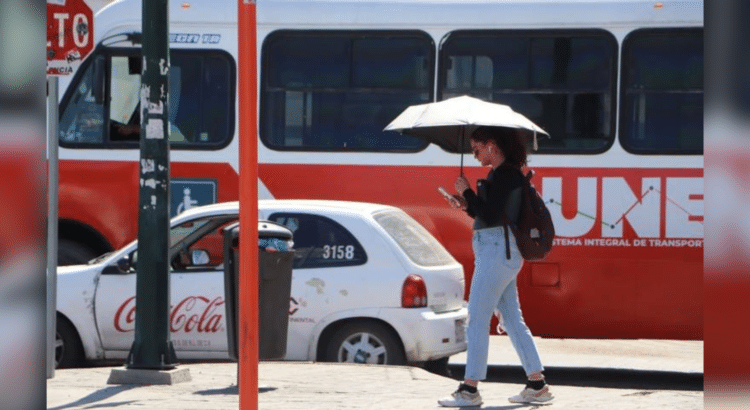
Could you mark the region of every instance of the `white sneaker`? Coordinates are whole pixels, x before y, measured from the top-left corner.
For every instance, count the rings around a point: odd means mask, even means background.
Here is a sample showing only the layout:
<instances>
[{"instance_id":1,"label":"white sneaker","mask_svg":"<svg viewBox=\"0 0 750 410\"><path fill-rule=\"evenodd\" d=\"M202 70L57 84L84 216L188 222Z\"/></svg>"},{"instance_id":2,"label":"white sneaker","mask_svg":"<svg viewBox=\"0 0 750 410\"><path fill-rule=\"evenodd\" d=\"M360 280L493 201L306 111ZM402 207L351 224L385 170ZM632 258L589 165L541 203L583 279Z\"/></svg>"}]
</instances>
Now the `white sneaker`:
<instances>
[{"instance_id":1,"label":"white sneaker","mask_svg":"<svg viewBox=\"0 0 750 410\"><path fill-rule=\"evenodd\" d=\"M511 403L523 403L546 402L552 400L554 397L549 390L549 386L545 385L542 389L538 390L533 389L529 387L524 388L524 389L520 394L513 396L508 399Z\"/></svg>"},{"instance_id":2,"label":"white sneaker","mask_svg":"<svg viewBox=\"0 0 750 410\"><path fill-rule=\"evenodd\" d=\"M470 393L466 391L458 390L449 396L438 400L438 405L445 407L455 407L474 406L478 406L482 404L482 399L478 391L475 393Z\"/></svg>"}]
</instances>

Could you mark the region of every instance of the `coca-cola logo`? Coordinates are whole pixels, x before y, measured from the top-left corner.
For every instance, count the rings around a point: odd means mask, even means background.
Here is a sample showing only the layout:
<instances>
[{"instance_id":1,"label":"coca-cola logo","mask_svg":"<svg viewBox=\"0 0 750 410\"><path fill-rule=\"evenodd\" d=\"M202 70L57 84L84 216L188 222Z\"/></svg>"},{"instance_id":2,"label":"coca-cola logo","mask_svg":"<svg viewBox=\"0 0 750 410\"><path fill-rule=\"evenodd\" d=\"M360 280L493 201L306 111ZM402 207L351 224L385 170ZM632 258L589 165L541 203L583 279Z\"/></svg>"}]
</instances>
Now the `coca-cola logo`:
<instances>
[{"instance_id":1,"label":"coca-cola logo","mask_svg":"<svg viewBox=\"0 0 750 410\"><path fill-rule=\"evenodd\" d=\"M189 333L194 331L198 333L215 333L224 329L221 325L223 314L223 309L216 312L218 308L224 305L224 301L220 296L212 300L204 296L190 296L171 306L170 323L170 332L180 332ZM116 311L114 319L114 326L117 331L122 332L134 331L135 324L135 295L124 301Z\"/></svg>"}]
</instances>

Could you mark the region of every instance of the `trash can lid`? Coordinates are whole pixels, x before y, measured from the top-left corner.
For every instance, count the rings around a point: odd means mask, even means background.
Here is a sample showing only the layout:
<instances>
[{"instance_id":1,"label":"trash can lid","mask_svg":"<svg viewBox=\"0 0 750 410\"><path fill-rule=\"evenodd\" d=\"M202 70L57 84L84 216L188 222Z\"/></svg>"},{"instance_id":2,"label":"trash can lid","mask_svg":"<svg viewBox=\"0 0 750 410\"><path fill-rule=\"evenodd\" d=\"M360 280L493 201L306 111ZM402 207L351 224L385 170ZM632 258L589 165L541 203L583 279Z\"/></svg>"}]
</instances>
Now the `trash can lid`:
<instances>
[{"instance_id":1,"label":"trash can lid","mask_svg":"<svg viewBox=\"0 0 750 410\"><path fill-rule=\"evenodd\" d=\"M271 238L292 239L293 235L291 231L285 226L275 222L264 220L260 220L258 223L258 234L259 238Z\"/></svg>"},{"instance_id":2,"label":"trash can lid","mask_svg":"<svg viewBox=\"0 0 750 410\"><path fill-rule=\"evenodd\" d=\"M278 238L286 240L293 239L293 232L283 225L275 222L264 220L258 220L258 238ZM225 235L229 235L236 240L239 236L239 221L225 227Z\"/></svg>"}]
</instances>

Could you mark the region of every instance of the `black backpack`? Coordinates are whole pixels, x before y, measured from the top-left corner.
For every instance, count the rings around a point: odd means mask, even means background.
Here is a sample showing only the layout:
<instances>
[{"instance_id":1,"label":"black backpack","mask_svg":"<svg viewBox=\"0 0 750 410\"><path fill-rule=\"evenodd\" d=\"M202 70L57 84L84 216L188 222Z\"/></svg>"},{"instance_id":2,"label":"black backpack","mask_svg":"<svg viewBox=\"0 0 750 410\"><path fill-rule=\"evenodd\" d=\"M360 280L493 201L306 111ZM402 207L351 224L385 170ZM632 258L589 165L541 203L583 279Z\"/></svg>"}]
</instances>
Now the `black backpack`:
<instances>
[{"instance_id":1,"label":"black backpack","mask_svg":"<svg viewBox=\"0 0 750 410\"><path fill-rule=\"evenodd\" d=\"M503 208L504 226L506 235L506 258L510 259L509 241L507 232L509 225L516 239L516 243L523 258L530 261L539 261L545 259L552 247L553 240L555 236L553 221L544 201L529 180L533 177L533 171L529 171L527 175L523 178L524 182L521 188L521 201L519 217L517 223L512 223Z\"/></svg>"}]
</instances>

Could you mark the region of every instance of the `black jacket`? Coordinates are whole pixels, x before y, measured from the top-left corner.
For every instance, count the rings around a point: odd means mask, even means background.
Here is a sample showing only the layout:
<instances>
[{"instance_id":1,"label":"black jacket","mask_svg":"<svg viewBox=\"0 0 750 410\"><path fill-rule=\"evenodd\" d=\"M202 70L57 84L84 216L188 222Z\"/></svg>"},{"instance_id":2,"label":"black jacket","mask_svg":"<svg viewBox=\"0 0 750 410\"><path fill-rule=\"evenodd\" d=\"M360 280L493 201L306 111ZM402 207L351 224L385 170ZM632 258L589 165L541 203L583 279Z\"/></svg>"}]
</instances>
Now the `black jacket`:
<instances>
[{"instance_id":1,"label":"black jacket","mask_svg":"<svg viewBox=\"0 0 750 410\"><path fill-rule=\"evenodd\" d=\"M474 227L496 227L503 226L503 214L501 210L505 209L511 221L517 221L520 210L520 188L522 186L524 177L520 169L505 165L501 165L495 169L490 171L487 178L477 182L477 193L468 188L462 193L467 202L467 215L478 220Z\"/></svg>"}]
</instances>

